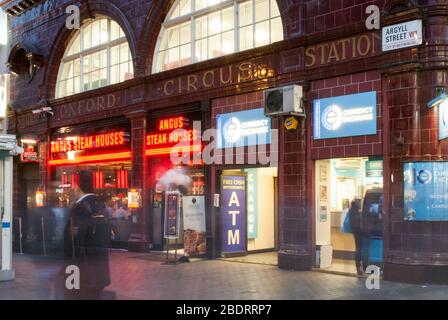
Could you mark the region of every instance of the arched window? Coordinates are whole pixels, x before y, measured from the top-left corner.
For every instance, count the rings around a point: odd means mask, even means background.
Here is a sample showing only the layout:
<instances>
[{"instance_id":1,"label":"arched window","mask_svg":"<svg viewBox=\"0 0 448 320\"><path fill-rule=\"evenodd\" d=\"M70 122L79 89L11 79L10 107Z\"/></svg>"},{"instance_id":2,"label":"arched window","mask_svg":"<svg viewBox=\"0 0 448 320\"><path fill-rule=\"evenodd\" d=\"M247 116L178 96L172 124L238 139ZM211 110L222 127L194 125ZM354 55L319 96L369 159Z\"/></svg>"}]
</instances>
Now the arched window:
<instances>
[{"instance_id":1,"label":"arched window","mask_svg":"<svg viewBox=\"0 0 448 320\"><path fill-rule=\"evenodd\" d=\"M133 66L131 54L125 34L117 23L109 18L102 17L94 20L83 25L71 41L65 52L59 71L56 94L56 98L59 98L94 89L121 82L133 78Z\"/></svg>"},{"instance_id":2,"label":"arched window","mask_svg":"<svg viewBox=\"0 0 448 320\"><path fill-rule=\"evenodd\" d=\"M153 65L153 72L155 73L245 50L269 44L283 40L283 28L279 10L275 0L177 0L165 21L158 41L156 58Z\"/></svg>"}]
</instances>

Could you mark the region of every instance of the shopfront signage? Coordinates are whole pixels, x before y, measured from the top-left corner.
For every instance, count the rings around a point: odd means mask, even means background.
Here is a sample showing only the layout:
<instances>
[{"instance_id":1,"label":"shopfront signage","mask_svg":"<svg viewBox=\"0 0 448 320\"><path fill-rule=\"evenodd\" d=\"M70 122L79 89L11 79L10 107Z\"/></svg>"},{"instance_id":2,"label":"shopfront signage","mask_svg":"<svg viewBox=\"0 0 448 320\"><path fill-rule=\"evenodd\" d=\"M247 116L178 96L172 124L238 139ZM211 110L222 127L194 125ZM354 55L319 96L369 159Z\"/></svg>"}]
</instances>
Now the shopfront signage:
<instances>
[{"instance_id":1,"label":"shopfront signage","mask_svg":"<svg viewBox=\"0 0 448 320\"><path fill-rule=\"evenodd\" d=\"M113 109L116 107L120 106L121 96L121 92L104 95L95 97L61 105L55 107L55 112L54 119L59 120L69 120L72 118L94 113Z\"/></svg>"},{"instance_id":2,"label":"shopfront signage","mask_svg":"<svg viewBox=\"0 0 448 320\"><path fill-rule=\"evenodd\" d=\"M164 217L165 215L164 224L164 235L165 239L179 239L180 219L180 193L176 191L174 192L165 192L165 206Z\"/></svg>"},{"instance_id":3,"label":"shopfront signage","mask_svg":"<svg viewBox=\"0 0 448 320\"><path fill-rule=\"evenodd\" d=\"M183 208L184 242L184 252L189 255L204 255L206 252L206 229L205 206L205 196L183 196Z\"/></svg>"},{"instance_id":4,"label":"shopfront signage","mask_svg":"<svg viewBox=\"0 0 448 320\"><path fill-rule=\"evenodd\" d=\"M323 139L367 135L373 135L377 133L377 95L375 91L364 93L323 99L314 101L314 140Z\"/></svg>"},{"instance_id":5,"label":"shopfront signage","mask_svg":"<svg viewBox=\"0 0 448 320\"><path fill-rule=\"evenodd\" d=\"M247 209L248 239L254 239L258 238L258 188L257 190L258 182L257 169L246 169L245 171L247 174Z\"/></svg>"},{"instance_id":6,"label":"shopfront signage","mask_svg":"<svg viewBox=\"0 0 448 320\"><path fill-rule=\"evenodd\" d=\"M448 221L448 162L411 162L404 164L404 219L410 221Z\"/></svg>"},{"instance_id":7,"label":"shopfront signage","mask_svg":"<svg viewBox=\"0 0 448 320\"><path fill-rule=\"evenodd\" d=\"M307 69L320 67L337 63L349 61L356 59L370 57L381 53L381 36L375 32L372 32L356 36L323 43L306 47L305 52L305 66Z\"/></svg>"},{"instance_id":8,"label":"shopfront signage","mask_svg":"<svg viewBox=\"0 0 448 320\"><path fill-rule=\"evenodd\" d=\"M366 162L366 177L371 177L369 178L376 177L383 177L383 161L381 160L370 160Z\"/></svg>"},{"instance_id":9,"label":"shopfront signage","mask_svg":"<svg viewBox=\"0 0 448 320\"><path fill-rule=\"evenodd\" d=\"M250 81L260 80L275 77L275 72L273 55L256 58L251 60L207 70L200 72L167 80L154 84L151 91L155 98L162 96L166 97L192 93L209 89L231 85L235 85Z\"/></svg>"},{"instance_id":10,"label":"shopfront signage","mask_svg":"<svg viewBox=\"0 0 448 320\"><path fill-rule=\"evenodd\" d=\"M201 141L200 133L195 128L191 128L190 120L182 116L177 116L158 120L156 127L158 131L150 133L146 137L146 156L168 155L173 152L194 151L201 151Z\"/></svg>"},{"instance_id":11,"label":"shopfront signage","mask_svg":"<svg viewBox=\"0 0 448 320\"><path fill-rule=\"evenodd\" d=\"M37 144L33 142L33 143L22 142L23 151L21 155L21 162L25 163L29 163L38 162L39 160L38 152L38 148Z\"/></svg>"},{"instance_id":12,"label":"shopfront signage","mask_svg":"<svg viewBox=\"0 0 448 320\"><path fill-rule=\"evenodd\" d=\"M448 138L448 101L444 102L439 105L439 140L443 140Z\"/></svg>"},{"instance_id":13,"label":"shopfront signage","mask_svg":"<svg viewBox=\"0 0 448 320\"><path fill-rule=\"evenodd\" d=\"M383 51L389 51L393 50L421 45L423 41L422 20L415 20L407 22L393 25L382 28L382 47Z\"/></svg>"},{"instance_id":14,"label":"shopfront signage","mask_svg":"<svg viewBox=\"0 0 448 320\"><path fill-rule=\"evenodd\" d=\"M84 136L70 137L62 140L52 141L51 144L51 153L63 153L77 151L82 151L115 147L124 145L128 142L125 131L115 131L106 133Z\"/></svg>"},{"instance_id":15,"label":"shopfront signage","mask_svg":"<svg viewBox=\"0 0 448 320\"><path fill-rule=\"evenodd\" d=\"M271 143L271 119L265 116L263 108L246 111L218 115L216 119L216 127L218 132L217 147L220 148L226 148L260 145L267 145Z\"/></svg>"},{"instance_id":16,"label":"shopfront signage","mask_svg":"<svg viewBox=\"0 0 448 320\"><path fill-rule=\"evenodd\" d=\"M246 200L246 175L223 175L221 178L221 195L222 201L221 222L222 246L221 250L223 255L228 254L244 253L247 252L247 223Z\"/></svg>"}]
</instances>

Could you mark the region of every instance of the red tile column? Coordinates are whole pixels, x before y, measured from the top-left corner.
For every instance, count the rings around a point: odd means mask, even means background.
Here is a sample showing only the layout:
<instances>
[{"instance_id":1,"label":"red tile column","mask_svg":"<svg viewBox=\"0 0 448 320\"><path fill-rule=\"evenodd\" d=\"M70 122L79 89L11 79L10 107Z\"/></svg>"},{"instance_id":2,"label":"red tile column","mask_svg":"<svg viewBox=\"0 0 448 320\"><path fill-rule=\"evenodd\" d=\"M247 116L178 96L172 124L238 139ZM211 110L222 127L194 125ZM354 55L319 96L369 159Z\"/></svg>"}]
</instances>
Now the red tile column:
<instances>
[{"instance_id":1,"label":"red tile column","mask_svg":"<svg viewBox=\"0 0 448 320\"><path fill-rule=\"evenodd\" d=\"M131 182L131 188L137 189L141 190L143 204L142 208L134 210L133 215L131 234L128 244L129 251L136 252L149 252L149 227L148 223L149 211L149 199L147 190L146 179L148 172L148 165L145 156L145 137L147 129L147 112L143 110L139 110L126 115L131 120L131 137L132 159Z\"/></svg>"}]
</instances>

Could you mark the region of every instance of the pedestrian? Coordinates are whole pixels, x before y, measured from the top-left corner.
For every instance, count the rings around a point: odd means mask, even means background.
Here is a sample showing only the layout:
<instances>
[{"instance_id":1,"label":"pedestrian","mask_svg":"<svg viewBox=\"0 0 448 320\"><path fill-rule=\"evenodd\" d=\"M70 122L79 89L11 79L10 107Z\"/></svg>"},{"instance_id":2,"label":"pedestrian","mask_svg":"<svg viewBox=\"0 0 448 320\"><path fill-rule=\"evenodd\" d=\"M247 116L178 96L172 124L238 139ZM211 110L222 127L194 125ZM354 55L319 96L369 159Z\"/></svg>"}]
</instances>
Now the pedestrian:
<instances>
[{"instance_id":1,"label":"pedestrian","mask_svg":"<svg viewBox=\"0 0 448 320\"><path fill-rule=\"evenodd\" d=\"M86 170L79 172L79 185L75 190L76 200L70 211L70 217L64 233L64 251L67 261L65 266L72 265L79 267L80 275L80 286L79 290L73 290L65 285L64 298L69 299L101 299L103 289L110 284L109 263L109 252L110 230L107 218L105 214L105 205L98 196L94 194L93 185L93 176L91 171Z\"/></svg>"},{"instance_id":2,"label":"pedestrian","mask_svg":"<svg viewBox=\"0 0 448 320\"><path fill-rule=\"evenodd\" d=\"M356 201L355 200L351 202L350 208L347 214L348 214L350 225L351 230L354 237L356 249L355 258L356 267L358 275L363 275L367 267L367 258L364 252L364 237L362 227L362 219L360 209Z\"/></svg>"}]
</instances>

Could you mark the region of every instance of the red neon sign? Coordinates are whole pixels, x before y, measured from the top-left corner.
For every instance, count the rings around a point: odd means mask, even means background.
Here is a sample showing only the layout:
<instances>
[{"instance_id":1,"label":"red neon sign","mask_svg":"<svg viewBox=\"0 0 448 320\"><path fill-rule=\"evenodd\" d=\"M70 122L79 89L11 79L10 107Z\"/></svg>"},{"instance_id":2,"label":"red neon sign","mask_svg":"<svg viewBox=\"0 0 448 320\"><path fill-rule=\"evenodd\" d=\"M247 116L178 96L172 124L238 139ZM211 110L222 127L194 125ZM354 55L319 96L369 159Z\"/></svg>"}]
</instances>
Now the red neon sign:
<instances>
[{"instance_id":1,"label":"red neon sign","mask_svg":"<svg viewBox=\"0 0 448 320\"><path fill-rule=\"evenodd\" d=\"M81 137L76 137L72 139L60 140L51 142L51 153L63 153L75 151L82 151L121 146L126 143L125 138L125 133L126 132L122 131L93 135Z\"/></svg>"},{"instance_id":2,"label":"red neon sign","mask_svg":"<svg viewBox=\"0 0 448 320\"><path fill-rule=\"evenodd\" d=\"M131 152L119 152L121 153L105 154L86 156L77 157L73 160L67 159L51 160L47 163L51 166L58 165L70 165L79 164L92 163L106 161L122 161L131 159Z\"/></svg>"},{"instance_id":3,"label":"red neon sign","mask_svg":"<svg viewBox=\"0 0 448 320\"><path fill-rule=\"evenodd\" d=\"M177 116L179 117L174 117L166 119L159 120L158 126L157 126L159 131L169 131L179 129L183 129L185 128L186 120L183 116Z\"/></svg>"}]
</instances>

